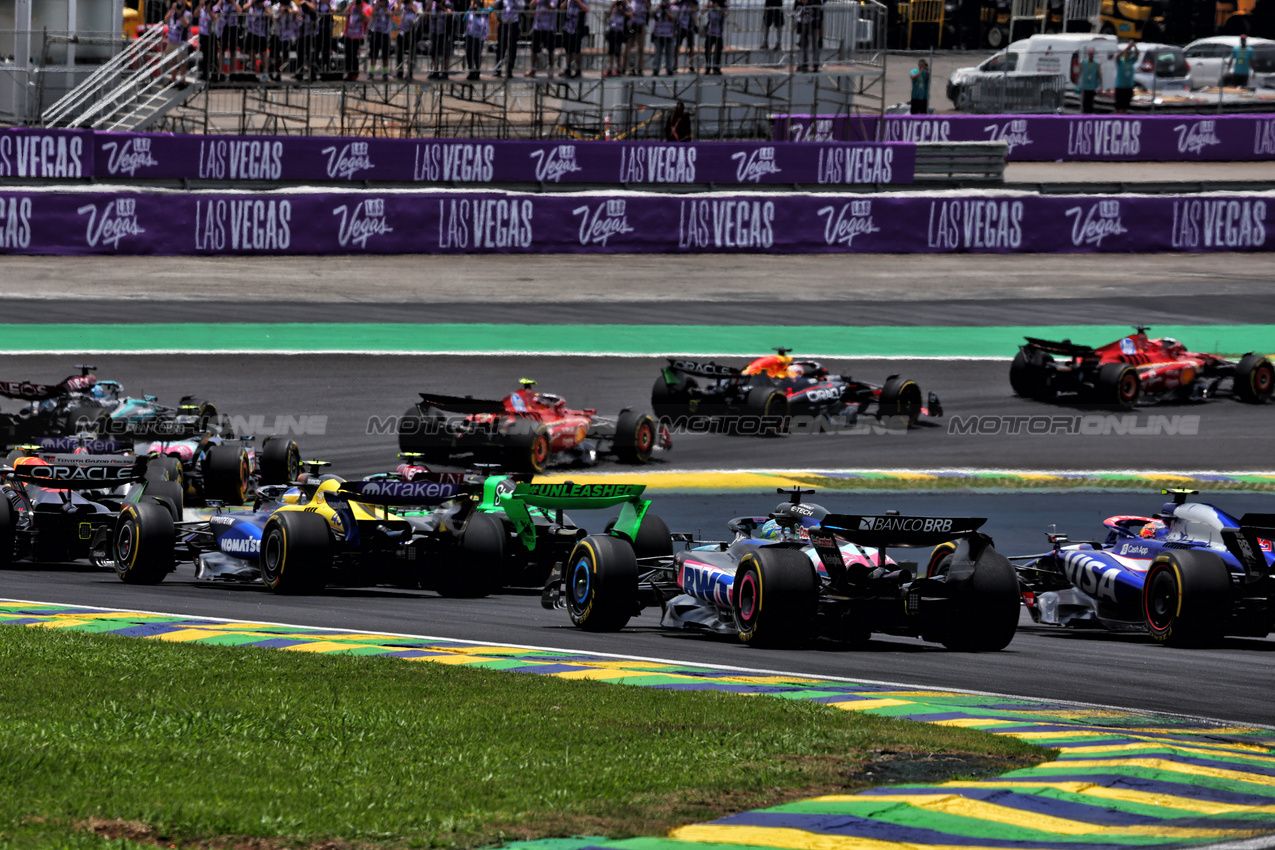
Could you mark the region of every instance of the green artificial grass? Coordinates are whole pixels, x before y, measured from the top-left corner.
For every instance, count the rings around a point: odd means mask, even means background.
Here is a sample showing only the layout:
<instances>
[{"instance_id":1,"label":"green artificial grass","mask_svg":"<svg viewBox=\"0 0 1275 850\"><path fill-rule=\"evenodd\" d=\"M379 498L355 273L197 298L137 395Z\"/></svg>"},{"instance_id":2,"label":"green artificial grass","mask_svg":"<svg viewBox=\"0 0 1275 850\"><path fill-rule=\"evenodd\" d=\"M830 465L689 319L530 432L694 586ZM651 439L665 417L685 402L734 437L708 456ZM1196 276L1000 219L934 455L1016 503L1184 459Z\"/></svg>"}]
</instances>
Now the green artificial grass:
<instances>
[{"instance_id":1,"label":"green artificial grass","mask_svg":"<svg viewBox=\"0 0 1275 850\"><path fill-rule=\"evenodd\" d=\"M36 628L6 627L0 638L0 846L17 848L290 847L477 847L509 840L573 835L660 835L679 824L822 793L840 793L867 787L873 765L913 759L924 780L998 773L1042 760L1050 753L1015 740L961 729L898 721L788 700L707 692L676 692L390 659L175 644ZM962 758L934 757L942 752L970 754Z\"/></svg>"}]
</instances>

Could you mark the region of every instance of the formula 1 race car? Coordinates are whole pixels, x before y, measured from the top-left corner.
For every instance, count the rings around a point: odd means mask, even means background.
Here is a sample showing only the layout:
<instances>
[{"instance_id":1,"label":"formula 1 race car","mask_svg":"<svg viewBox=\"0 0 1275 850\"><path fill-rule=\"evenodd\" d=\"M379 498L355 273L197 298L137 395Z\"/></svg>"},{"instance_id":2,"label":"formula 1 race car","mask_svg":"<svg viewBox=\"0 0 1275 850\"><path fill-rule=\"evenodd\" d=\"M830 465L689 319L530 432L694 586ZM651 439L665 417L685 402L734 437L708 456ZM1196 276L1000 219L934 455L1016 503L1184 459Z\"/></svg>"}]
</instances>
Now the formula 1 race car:
<instances>
[{"instance_id":1,"label":"formula 1 race car","mask_svg":"<svg viewBox=\"0 0 1275 850\"><path fill-rule=\"evenodd\" d=\"M1147 631L1156 642L1183 646L1212 644L1225 635L1266 636L1275 626L1275 577L1272 573L1272 542L1275 538L1275 514L1246 514L1238 520L1212 505L1185 501L1195 490L1164 490L1174 499L1153 516L1114 516L1103 521L1108 533L1104 541L1072 542L1064 535L1050 534L1051 552L1015 558L1025 603L1037 623L1078 628L1104 628L1114 631Z\"/></svg>"},{"instance_id":2,"label":"formula 1 race car","mask_svg":"<svg viewBox=\"0 0 1275 850\"><path fill-rule=\"evenodd\" d=\"M1017 396L1047 402L1069 400L1128 409L1143 401L1200 401L1228 393L1241 401L1257 404L1268 402L1275 387L1275 367L1266 356L1248 352L1237 363L1212 354L1190 352L1175 338L1148 339L1146 326L1137 326L1135 334L1097 348L1075 344L1068 340L1057 342L1028 337L1010 366L1010 383Z\"/></svg>"},{"instance_id":3,"label":"formula 1 race car","mask_svg":"<svg viewBox=\"0 0 1275 850\"><path fill-rule=\"evenodd\" d=\"M398 480L345 481L338 476L317 473L327 463L306 461L311 470L290 484L261 487L252 510L216 512L205 520L175 524L143 504L135 513L121 515L114 537L115 569L124 581L158 583L175 568L177 560L192 560L197 580L259 582L276 593L315 593L330 585L427 587L449 597L479 597L497 588L505 558L505 530L496 518L474 512L480 477L462 473L433 473L410 482ZM405 515L411 507L446 505L446 510L423 516Z\"/></svg>"},{"instance_id":4,"label":"formula 1 race car","mask_svg":"<svg viewBox=\"0 0 1275 850\"><path fill-rule=\"evenodd\" d=\"M936 393L930 392L925 398L916 382L893 374L881 385L858 381L847 375L833 375L817 361L796 361L787 348L775 348L776 354L758 358L742 368L670 358L652 387L651 403L657 417L662 420L755 417L759 425L747 433L777 433L786 429L789 416L825 417L842 425L852 424L875 404L877 418L901 418L908 426L915 425L922 416L942 416L942 408Z\"/></svg>"},{"instance_id":5,"label":"formula 1 race car","mask_svg":"<svg viewBox=\"0 0 1275 850\"><path fill-rule=\"evenodd\" d=\"M203 432L217 417L216 406L191 396L184 396L178 408L160 405L154 396L145 396L141 399L122 397L123 389L118 382L98 379L93 373L97 367L90 365L76 365L82 374L70 376L56 384L40 384L23 381L0 381L0 396L24 401L26 405L16 413L0 413L0 446L5 448L21 443L37 442L40 438L71 437L91 431L99 438L120 441L159 437L178 438Z\"/></svg>"},{"instance_id":6,"label":"formula 1 race car","mask_svg":"<svg viewBox=\"0 0 1275 850\"><path fill-rule=\"evenodd\" d=\"M654 452L672 448L668 429L660 427L653 417L624 408L614 420L597 415L596 409L570 409L562 397L534 391L535 381L520 380L521 389L498 401L421 393L421 401L409 409L398 425L400 450L421 456L427 464L484 462L497 464L511 471L539 473L552 463L591 464L602 454L610 454L622 463L643 464L650 461Z\"/></svg>"},{"instance_id":7,"label":"formula 1 race car","mask_svg":"<svg viewBox=\"0 0 1275 850\"><path fill-rule=\"evenodd\" d=\"M139 506L162 513L170 523L181 519L183 506L179 485L148 474L148 459L131 457L20 453L0 470L0 569L16 561L61 562L88 559L96 566L109 566L108 547L118 516Z\"/></svg>"},{"instance_id":8,"label":"formula 1 race car","mask_svg":"<svg viewBox=\"0 0 1275 850\"><path fill-rule=\"evenodd\" d=\"M736 635L743 642L761 646L799 646L818 636L853 644L865 642L873 632L920 637L956 650L999 651L1013 639L1020 610L1017 579L1009 562L994 550L991 539L977 532L984 519L901 516L891 511L879 516L836 515L800 499L813 491L796 489L767 517L739 517L728 523L736 538L728 542L701 543L669 557L635 558L632 549L593 535L581 540L562 571L551 577L541 597L544 607L565 607L575 626L590 631L618 631L641 609L659 604L661 626ZM934 547L924 572L886 556L886 547Z\"/></svg>"},{"instance_id":9,"label":"formula 1 race car","mask_svg":"<svg viewBox=\"0 0 1275 850\"><path fill-rule=\"evenodd\" d=\"M566 562L577 542L588 533L574 523L565 511L620 509L607 527L606 534L629 540L638 557L669 556L673 555L672 538L664 521L649 510L652 502L641 498L646 485L576 483L570 482L538 484L528 480L529 476L495 474L482 478L481 495L475 510L499 519L506 532L506 563L499 581L500 586L541 587L554 568ZM384 477L413 481L432 474L415 456L407 455L408 462Z\"/></svg>"}]
</instances>

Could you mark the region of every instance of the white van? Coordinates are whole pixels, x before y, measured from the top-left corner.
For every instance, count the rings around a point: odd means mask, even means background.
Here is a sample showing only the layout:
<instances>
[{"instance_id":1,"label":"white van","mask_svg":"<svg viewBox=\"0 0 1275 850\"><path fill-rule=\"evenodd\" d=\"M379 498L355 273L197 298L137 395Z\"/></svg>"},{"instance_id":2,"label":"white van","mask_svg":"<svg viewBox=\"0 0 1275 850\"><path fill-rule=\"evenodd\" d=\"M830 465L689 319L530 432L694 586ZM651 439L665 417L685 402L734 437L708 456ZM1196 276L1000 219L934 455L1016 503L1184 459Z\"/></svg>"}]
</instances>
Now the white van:
<instances>
[{"instance_id":1,"label":"white van","mask_svg":"<svg viewBox=\"0 0 1275 850\"><path fill-rule=\"evenodd\" d=\"M960 104L962 91L984 77L1007 75L1032 75L1047 74L1058 75L1071 83L1077 83L1079 65L1090 47L1095 48L1095 57L1102 66L1102 89L1113 88L1115 76L1115 57L1119 47L1118 39L1115 35L1088 33L1063 33L1034 35L1011 43L1005 51L995 55L976 66L958 69L950 76L946 94L955 106Z\"/></svg>"}]
</instances>

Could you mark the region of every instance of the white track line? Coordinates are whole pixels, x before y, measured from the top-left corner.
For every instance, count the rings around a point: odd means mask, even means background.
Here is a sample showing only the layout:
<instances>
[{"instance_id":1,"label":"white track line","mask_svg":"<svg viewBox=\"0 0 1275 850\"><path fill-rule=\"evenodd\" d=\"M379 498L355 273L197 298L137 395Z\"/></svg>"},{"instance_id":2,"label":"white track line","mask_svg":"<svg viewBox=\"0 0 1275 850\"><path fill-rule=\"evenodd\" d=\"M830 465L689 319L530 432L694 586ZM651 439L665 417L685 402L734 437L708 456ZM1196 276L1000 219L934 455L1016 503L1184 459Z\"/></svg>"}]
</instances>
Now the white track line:
<instances>
[{"instance_id":1,"label":"white track line","mask_svg":"<svg viewBox=\"0 0 1275 850\"><path fill-rule=\"evenodd\" d=\"M334 631L342 633L426 641L439 641L469 645L560 653L566 655L585 655L609 659L667 664L711 670L758 674L844 683L882 686L896 689L939 690L966 695L1017 700L1038 704L1043 702L1081 708L1124 712L1140 716L1167 717L1223 726L1238 726L1275 732L1275 726L1212 718L1182 713L1144 710L1112 705L1061 699L1023 696L943 686L903 683L859 678L832 676L729 665L710 664L672 659L552 647L367 630L309 626L260 620L247 620L190 614L139 610L135 608L113 608L102 606L0 598L0 602L39 605L54 605L120 613L136 613L145 615L204 620L231 624L271 626L306 631Z\"/></svg>"}]
</instances>

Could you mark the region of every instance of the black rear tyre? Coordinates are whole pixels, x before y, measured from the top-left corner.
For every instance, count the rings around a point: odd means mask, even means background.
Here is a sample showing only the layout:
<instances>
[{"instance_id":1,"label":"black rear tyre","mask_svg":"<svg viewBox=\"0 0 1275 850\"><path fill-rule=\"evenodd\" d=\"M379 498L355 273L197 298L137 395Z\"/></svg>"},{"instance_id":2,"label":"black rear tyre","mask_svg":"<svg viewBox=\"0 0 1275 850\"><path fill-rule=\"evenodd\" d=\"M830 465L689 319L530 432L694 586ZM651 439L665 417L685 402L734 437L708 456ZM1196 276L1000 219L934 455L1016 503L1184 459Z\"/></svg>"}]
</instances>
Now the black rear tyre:
<instances>
[{"instance_id":1,"label":"black rear tyre","mask_svg":"<svg viewBox=\"0 0 1275 850\"><path fill-rule=\"evenodd\" d=\"M947 649L970 652L999 651L1008 645L1015 635L1020 614L1021 598L1017 574L1009 561L988 545L979 553L972 577L961 585L951 598L945 624L938 639ZM946 543L937 547L931 561L929 575L933 576L946 574L952 562L957 545Z\"/></svg>"},{"instance_id":2,"label":"black rear tyre","mask_svg":"<svg viewBox=\"0 0 1275 850\"><path fill-rule=\"evenodd\" d=\"M1140 380L1136 370L1132 365L1121 363L1107 363L1100 368L1094 383L1093 399L1096 403L1131 410L1138 402L1140 395Z\"/></svg>"},{"instance_id":3,"label":"black rear tyre","mask_svg":"<svg viewBox=\"0 0 1275 850\"><path fill-rule=\"evenodd\" d=\"M445 567L431 584L441 596L452 598L479 598L497 591L504 585L506 532L503 523L493 515L475 512L470 518L452 556L444 560Z\"/></svg>"},{"instance_id":4,"label":"black rear tyre","mask_svg":"<svg viewBox=\"0 0 1275 850\"><path fill-rule=\"evenodd\" d=\"M319 514L296 511L278 511L272 515L263 532L259 556L259 566L263 584L273 592L283 594L298 594L318 592L324 588L333 562L333 549L327 521Z\"/></svg>"},{"instance_id":5,"label":"black rear tyre","mask_svg":"<svg viewBox=\"0 0 1275 850\"><path fill-rule=\"evenodd\" d=\"M622 411L617 420L613 448L618 460L624 463L643 464L649 462L655 449L657 441L657 425L655 419L648 414L640 414L633 411Z\"/></svg>"},{"instance_id":6,"label":"black rear tyre","mask_svg":"<svg viewBox=\"0 0 1275 850\"><path fill-rule=\"evenodd\" d=\"M112 540L113 556L115 571L124 582L132 584L158 584L174 568L175 560L174 554L175 532L172 514L166 505L150 501L125 504L117 520Z\"/></svg>"},{"instance_id":7,"label":"black rear tyre","mask_svg":"<svg viewBox=\"0 0 1275 850\"><path fill-rule=\"evenodd\" d=\"M1275 367L1267 357L1254 354L1247 354L1241 359L1236 368L1233 380L1234 393L1240 400L1255 404L1265 403L1270 399L1275 388Z\"/></svg>"},{"instance_id":8,"label":"black rear tyre","mask_svg":"<svg viewBox=\"0 0 1275 850\"><path fill-rule=\"evenodd\" d=\"M662 374L654 383L651 393L651 405L655 416L661 419L675 420L680 417L690 415L690 394L669 385Z\"/></svg>"},{"instance_id":9,"label":"black rear tyre","mask_svg":"<svg viewBox=\"0 0 1275 850\"><path fill-rule=\"evenodd\" d=\"M530 420L516 419L512 426L513 432L507 435L501 452L502 466L511 471L538 474L542 473L550 460L551 454L550 440L547 428L542 424Z\"/></svg>"},{"instance_id":10,"label":"black rear tyre","mask_svg":"<svg viewBox=\"0 0 1275 850\"><path fill-rule=\"evenodd\" d=\"M182 486L177 481L163 481L159 482L146 482L141 501L161 505L170 515L175 523L183 521L184 500Z\"/></svg>"},{"instance_id":11,"label":"black rear tyre","mask_svg":"<svg viewBox=\"0 0 1275 850\"><path fill-rule=\"evenodd\" d=\"M222 501L230 505L242 505L246 499L251 471L251 462L246 448L236 445L223 444L211 446L205 456L203 473L204 491L205 499Z\"/></svg>"},{"instance_id":12,"label":"black rear tyre","mask_svg":"<svg viewBox=\"0 0 1275 850\"><path fill-rule=\"evenodd\" d=\"M299 447L295 441L270 437L264 442L259 462L260 483L264 485L277 485L288 484L296 480L301 471L301 456Z\"/></svg>"},{"instance_id":13,"label":"black rear tyre","mask_svg":"<svg viewBox=\"0 0 1275 850\"><path fill-rule=\"evenodd\" d=\"M1201 646L1215 643L1222 637L1230 611L1231 593L1230 573L1224 561L1215 553L1189 550L1171 550L1157 557L1148 571L1143 589L1143 609L1145 622L1152 640L1172 646Z\"/></svg>"},{"instance_id":14,"label":"black rear tyre","mask_svg":"<svg viewBox=\"0 0 1275 850\"><path fill-rule=\"evenodd\" d=\"M758 548L747 551L741 556L732 591L732 609L739 640L752 645L766 647L789 647L802 645L814 637L818 602L819 581L815 569L807 556L798 549Z\"/></svg>"},{"instance_id":15,"label":"black rear tyre","mask_svg":"<svg viewBox=\"0 0 1275 850\"><path fill-rule=\"evenodd\" d=\"M924 403L922 392L918 384L912 380L892 375L883 386L878 401L878 410L881 417L898 417L906 420L909 426L916 424L921 414Z\"/></svg>"},{"instance_id":16,"label":"black rear tyre","mask_svg":"<svg viewBox=\"0 0 1275 850\"><path fill-rule=\"evenodd\" d=\"M673 553L673 543L667 524L658 516L652 513L647 513L642 520L637 533L636 540L632 542L635 558L664 557L671 557Z\"/></svg>"},{"instance_id":17,"label":"black rear tyre","mask_svg":"<svg viewBox=\"0 0 1275 850\"><path fill-rule=\"evenodd\" d=\"M1053 388L1053 375L1051 369L1047 364L1049 358L1038 351L1033 356L1020 349L1011 364L1009 376L1012 389L1017 396L1040 401L1051 401L1056 394Z\"/></svg>"},{"instance_id":18,"label":"black rear tyre","mask_svg":"<svg viewBox=\"0 0 1275 850\"><path fill-rule=\"evenodd\" d=\"M789 405L786 393L782 390L772 386L759 385L749 389L744 406L745 415L755 417L760 420L756 428L741 429L741 433L774 436L786 432L789 412Z\"/></svg>"},{"instance_id":19,"label":"black rear tyre","mask_svg":"<svg viewBox=\"0 0 1275 850\"><path fill-rule=\"evenodd\" d=\"M572 622L581 629L594 632L613 632L622 629L638 608L638 572L633 547L622 538L592 534L578 542L566 562L567 608Z\"/></svg>"}]
</instances>

